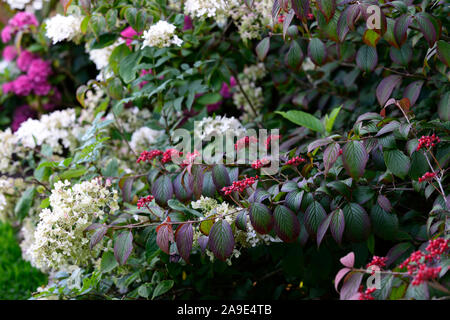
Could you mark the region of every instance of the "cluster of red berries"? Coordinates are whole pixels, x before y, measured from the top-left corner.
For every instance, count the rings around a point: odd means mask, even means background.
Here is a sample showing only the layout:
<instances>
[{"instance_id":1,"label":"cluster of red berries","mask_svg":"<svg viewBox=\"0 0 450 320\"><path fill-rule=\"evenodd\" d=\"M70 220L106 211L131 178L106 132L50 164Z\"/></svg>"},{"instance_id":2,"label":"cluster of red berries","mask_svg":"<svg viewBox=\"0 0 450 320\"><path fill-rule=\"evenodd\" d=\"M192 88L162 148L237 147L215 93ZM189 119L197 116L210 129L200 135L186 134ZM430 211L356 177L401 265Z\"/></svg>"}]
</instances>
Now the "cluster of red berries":
<instances>
[{"instance_id":1,"label":"cluster of red berries","mask_svg":"<svg viewBox=\"0 0 450 320\"><path fill-rule=\"evenodd\" d=\"M386 266L386 264L387 258L385 257L373 256L372 261L368 264L366 265L366 269L367 269L372 266L376 266L380 268L382 268Z\"/></svg>"},{"instance_id":2,"label":"cluster of red berries","mask_svg":"<svg viewBox=\"0 0 450 320\"><path fill-rule=\"evenodd\" d=\"M430 253L426 254L418 250L412 253L399 267L402 268L406 267L409 275L414 275L412 285L419 285L425 281L432 279L437 278L441 270L441 267L430 267L426 265L426 262L433 262L433 260L440 260L440 256L447 251L448 251L449 247L448 248L449 241L442 238L437 238L437 239L429 241L429 243L425 250Z\"/></svg>"},{"instance_id":3,"label":"cluster of red berries","mask_svg":"<svg viewBox=\"0 0 450 320\"><path fill-rule=\"evenodd\" d=\"M359 289L359 294L360 292L359 299L360 300L374 300L374 298L371 294L377 289L375 288L369 288L364 291L363 290L363 286L361 285Z\"/></svg>"},{"instance_id":4,"label":"cluster of red berries","mask_svg":"<svg viewBox=\"0 0 450 320\"><path fill-rule=\"evenodd\" d=\"M286 164L288 165L297 166L306 161L305 159L299 156L295 156L297 157L294 157L288 160Z\"/></svg>"},{"instance_id":5,"label":"cluster of red berries","mask_svg":"<svg viewBox=\"0 0 450 320\"><path fill-rule=\"evenodd\" d=\"M153 199L154 201L154 197L151 195L146 196L148 197L143 197L138 200L137 205L138 209L143 208L141 207L147 206L147 203L150 203Z\"/></svg>"},{"instance_id":6,"label":"cluster of red berries","mask_svg":"<svg viewBox=\"0 0 450 320\"><path fill-rule=\"evenodd\" d=\"M172 157L178 154L179 157L181 157L183 153L175 149L169 149L165 151L162 156L161 163L166 163L170 161L172 161Z\"/></svg>"},{"instance_id":7,"label":"cluster of red berries","mask_svg":"<svg viewBox=\"0 0 450 320\"><path fill-rule=\"evenodd\" d=\"M308 20L312 20L314 17L314 15L310 13L308 15L307 13L307 18Z\"/></svg>"},{"instance_id":8,"label":"cluster of red berries","mask_svg":"<svg viewBox=\"0 0 450 320\"><path fill-rule=\"evenodd\" d=\"M437 143L441 142L440 138L434 134L430 135L432 136L423 136L419 139L419 143L417 147L417 151L418 151L425 146L427 148L434 147L436 144Z\"/></svg>"},{"instance_id":9,"label":"cluster of red berries","mask_svg":"<svg viewBox=\"0 0 450 320\"><path fill-rule=\"evenodd\" d=\"M283 23L285 18L286 17L282 14L278 16L278 23Z\"/></svg>"},{"instance_id":10,"label":"cluster of red berries","mask_svg":"<svg viewBox=\"0 0 450 320\"><path fill-rule=\"evenodd\" d=\"M234 181L231 186L227 187L223 187L221 191L225 193L225 195L228 195L235 191L242 192L248 187L252 186L256 181L256 180L260 177L256 176L254 177L250 177L243 180L238 181Z\"/></svg>"},{"instance_id":11,"label":"cluster of red berries","mask_svg":"<svg viewBox=\"0 0 450 320\"><path fill-rule=\"evenodd\" d=\"M281 139L281 135L271 135L266 139L265 144L266 149L268 149L270 146L272 140L277 139L277 140Z\"/></svg>"},{"instance_id":12,"label":"cluster of red berries","mask_svg":"<svg viewBox=\"0 0 450 320\"><path fill-rule=\"evenodd\" d=\"M256 160L251 164L252 168L257 169L259 169L266 165L270 162L268 159L264 158L260 160Z\"/></svg>"},{"instance_id":13,"label":"cluster of red berries","mask_svg":"<svg viewBox=\"0 0 450 320\"><path fill-rule=\"evenodd\" d=\"M257 143L258 141L256 137L252 136L253 137L245 136L237 141L235 145L235 150L239 150L246 147L250 145L250 143Z\"/></svg>"},{"instance_id":14,"label":"cluster of red berries","mask_svg":"<svg viewBox=\"0 0 450 320\"><path fill-rule=\"evenodd\" d=\"M153 150L149 151L144 151L142 152L137 160L137 163L151 161L155 158L159 156L164 153L160 150Z\"/></svg>"},{"instance_id":15,"label":"cluster of red berries","mask_svg":"<svg viewBox=\"0 0 450 320\"><path fill-rule=\"evenodd\" d=\"M418 181L421 182L425 181L429 181L433 179L436 175L436 173L432 172L428 172L426 173L421 177L419 177Z\"/></svg>"}]
</instances>

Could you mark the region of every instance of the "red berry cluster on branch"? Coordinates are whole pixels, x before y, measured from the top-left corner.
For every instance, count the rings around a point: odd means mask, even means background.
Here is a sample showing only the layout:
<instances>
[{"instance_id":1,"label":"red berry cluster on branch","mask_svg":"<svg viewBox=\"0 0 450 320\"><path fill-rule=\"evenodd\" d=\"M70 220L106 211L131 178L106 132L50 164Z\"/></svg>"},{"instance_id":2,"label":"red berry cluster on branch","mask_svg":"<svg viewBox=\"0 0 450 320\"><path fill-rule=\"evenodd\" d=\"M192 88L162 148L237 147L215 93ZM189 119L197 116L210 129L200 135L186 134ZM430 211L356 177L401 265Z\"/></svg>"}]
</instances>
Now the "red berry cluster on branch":
<instances>
[{"instance_id":1,"label":"red berry cluster on branch","mask_svg":"<svg viewBox=\"0 0 450 320\"><path fill-rule=\"evenodd\" d=\"M138 163L142 162L146 162L151 161L155 158L159 156L164 153L160 150L153 150L149 151L143 151L140 155L136 162Z\"/></svg>"},{"instance_id":2,"label":"red berry cluster on branch","mask_svg":"<svg viewBox=\"0 0 450 320\"><path fill-rule=\"evenodd\" d=\"M376 266L380 268L382 268L386 266L386 264L387 258L385 257L373 256L372 261L368 264L366 265L366 269L367 269L372 266Z\"/></svg>"},{"instance_id":3,"label":"red berry cluster on branch","mask_svg":"<svg viewBox=\"0 0 450 320\"><path fill-rule=\"evenodd\" d=\"M251 164L252 168L257 169L259 169L268 164L269 164L270 161L268 159L264 158L260 160L256 160Z\"/></svg>"},{"instance_id":4,"label":"red berry cluster on branch","mask_svg":"<svg viewBox=\"0 0 450 320\"><path fill-rule=\"evenodd\" d=\"M237 141L235 145L235 150L239 151L241 149L246 147L250 145L250 143L256 143L258 142L257 138L253 136L249 137L250 136L246 136L238 140Z\"/></svg>"},{"instance_id":5,"label":"red berry cluster on branch","mask_svg":"<svg viewBox=\"0 0 450 320\"><path fill-rule=\"evenodd\" d=\"M221 191L225 193L225 195L228 195L235 191L243 192L246 188L252 186L256 181L256 180L260 177L256 176L254 177L250 177L243 180L238 181L234 181L231 186L225 187L223 187Z\"/></svg>"},{"instance_id":6,"label":"red berry cluster on branch","mask_svg":"<svg viewBox=\"0 0 450 320\"><path fill-rule=\"evenodd\" d=\"M138 200L137 205L138 209L139 209L145 206L153 200L154 200L154 197L151 195L146 196L148 197L143 197Z\"/></svg>"},{"instance_id":7,"label":"red berry cluster on branch","mask_svg":"<svg viewBox=\"0 0 450 320\"><path fill-rule=\"evenodd\" d=\"M437 278L441 270L441 267L433 267L425 265L427 262L431 263L436 260L440 260L440 256L448 251L448 245L449 241L442 238L437 238L437 239L429 241L429 243L425 250L430 253L426 254L418 250L412 253L399 267L402 268L406 267L409 275L413 276L413 281L410 283L413 285L419 285L425 281Z\"/></svg>"},{"instance_id":8,"label":"red berry cluster on branch","mask_svg":"<svg viewBox=\"0 0 450 320\"><path fill-rule=\"evenodd\" d=\"M421 182L426 181L431 181L436 175L436 173L432 172L429 172L425 173L421 178L420 176L418 180L421 184Z\"/></svg>"},{"instance_id":9,"label":"red berry cluster on branch","mask_svg":"<svg viewBox=\"0 0 450 320\"><path fill-rule=\"evenodd\" d=\"M360 286L359 291L360 295L359 296L359 300L374 300L374 298L371 294L377 289L375 288L370 288L366 289L363 293L363 286Z\"/></svg>"},{"instance_id":10,"label":"red berry cluster on branch","mask_svg":"<svg viewBox=\"0 0 450 320\"><path fill-rule=\"evenodd\" d=\"M294 157L288 160L286 164L288 165L297 166L304 162L306 162L307 161L303 158L299 156L295 156L297 157Z\"/></svg>"},{"instance_id":11,"label":"red berry cluster on branch","mask_svg":"<svg viewBox=\"0 0 450 320\"><path fill-rule=\"evenodd\" d=\"M281 139L281 135L271 135L266 139L265 144L266 149L270 149L268 148L270 147L272 140L278 139L277 140Z\"/></svg>"},{"instance_id":12,"label":"red berry cluster on branch","mask_svg":"<svg viewBox=\"0 0 450 320\"><path fill-rule=\"evenodd\" d=\"M161 161L162 164L172 161L172 157L178 154L179 157L182 156L183 153L177 150L172 148L173 149L169 149L164 152Z\"/></svg>"},{"instance_id":13,"label":"red berry cluster on branch","mask_svg":"<svg viewBox=\"0 0 450 320\"><path fill-rule=\"evenodd\" d=\"M430 135L432 136L423 136L419 139L419 143L417 147L417 151L418 151L425 146L427 149L431 147L434 147L437 143L441 142L440 138L434 134Z\"/></svg>"}]
</instances>

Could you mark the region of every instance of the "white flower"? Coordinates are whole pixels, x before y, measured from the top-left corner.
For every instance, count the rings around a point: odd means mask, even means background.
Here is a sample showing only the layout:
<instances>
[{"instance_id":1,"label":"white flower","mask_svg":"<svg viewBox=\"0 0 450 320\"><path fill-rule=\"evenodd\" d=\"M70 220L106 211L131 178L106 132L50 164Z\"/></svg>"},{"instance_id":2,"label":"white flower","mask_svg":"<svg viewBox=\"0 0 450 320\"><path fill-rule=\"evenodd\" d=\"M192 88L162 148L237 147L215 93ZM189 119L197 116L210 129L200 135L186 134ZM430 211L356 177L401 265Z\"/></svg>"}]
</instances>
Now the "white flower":
<instances>
[{"instance_id":1,"label":"white flower","mask_svg":"<svg viewBox=\"0 0 450 320\"><path fill-rule=\"evenodd\" d=\"M71 186L69 181L55 183L50 198L51 209L43 209L39 216L40 220L34 234L35 241L31 246L29 252L31 256L32 264L39 268L62 269L70 265L85 265L90 262L105 248L101 242L91 250L89 244L89 239L84 233L86 228L96 219L101 219L107 214L118 210L118 197L117 190L110 190L102 185L102 179L96 179Z\"/></svg>"},{"instance_id":2,"label":"white flower","mask_svg":"<svg viewBox=\"0 0 450 320\"><path fill-rule=\"evenodd\" d=\"M18 164L13 161L12 158L13 153L15 152L17 148L16 143L17 145L17 138L12 132L10 128L8 128L4 131L0 131L0 172L6 173L10 173L14 171Z\"/></svg>"},{"instance_id":3,"label":"white flower","mask_svg":"<svg viewBox=\"0 0 450 320\"><path fill-rule=\"evenodd\" d=\"M26 5L31 1L29 0L5 0L5 2L7 2L12 9L19 9L21 10L25 8L25 4Z\"/></svg>"},{"instance_id":4,"label":"white flower","mask_svg":"<svg viewBox=\"0 0 450 320\"><path fill-rule=\"evenodd\" d=\"M84 17L71 15L65 16L58 14L46 20L46 36L52 40L54 44L66 40L73 40L77 36L81 34L80 26L82 21Z\"/></svg>"},{"instance_id":5,"label":"white flower","mask_svg":"<svg viewBox=\"0 0 450 320\"><path fill-rule=\"evenodd\" d=\"M172 44L179 46L181 46L182 42L183 42L178 36L174 34L176 27L166 21L160 20L155 24L151 26L149 30L144 31L143 35L143 39L144 39L142 48L149 47L157 47L161 48L164 47L168 47Z\"/></svg>"},{"instance_id":6,"label":"white flower","mask_svg":"<svg viewBox=\"0 0 450 320\"><path fill-rule=\"evenodd\" d=\"M114 49L124 41L118 40L111 45L103 48L99 49L88 50L90 60L93 61L96 66L97 70L101 70L107 67L109 63L109 59Z\"/></svg>"},{"instance_id":7,"label":"white flower","mask_svg":"<svg viewBox=\"0 0 450 320\"><path fill-rule=\"evenodd\" d=\"M216 20L222 21L231 13L230 10L232 7L238 4L238 1L234 0L186 0L185 3L185 13L193 17L201 18L204 17L214 18Z\"/></svg>"},{"instance_id":8,"label":"white flower","mask_svg":"<svg viewBox=\"0 0 450 320\"><path fill-rule=\"evenodd\" d=\"M41 119L29 119L21 124L21 125L15 134L18 140L24 147L32 149L43 144L49 144L57 153L62 151L62 147L70 148L76 139L73 132L77 132L79 126L76 120L75 109L67 109L65 110L57 111L47 114L42 115Z\"/></svg>"},{"instance_id":9,"label":"white flower","mask_svg":"<svg viewBox=\"0 0 450 320\"><path fill-rule=\"evenodd\" d=\"M229 118L225 116L216 116L215 118L209 117L204 118L200 121L195 123L195 135L199 137L202 140L210 140L213 136L219 137L224 136L228 133L232 133L237 137L241 136L245 134L246 130L242 125L237 119L233 117Z\"/></svg>"},{"instance_id":10,"label":"white flower","mask_svg":"<svg viewBox=\"0 0 450 320\"><path fill-rule=\"evenodd\" d=\"M156 142L158 138L162 135L163 131L159 130L154 130L150 128L146 127L141 127L132 134L130 145L134 151L138 152L138 153L148 149L148 147Z\"/></svg>"}]
</instances>

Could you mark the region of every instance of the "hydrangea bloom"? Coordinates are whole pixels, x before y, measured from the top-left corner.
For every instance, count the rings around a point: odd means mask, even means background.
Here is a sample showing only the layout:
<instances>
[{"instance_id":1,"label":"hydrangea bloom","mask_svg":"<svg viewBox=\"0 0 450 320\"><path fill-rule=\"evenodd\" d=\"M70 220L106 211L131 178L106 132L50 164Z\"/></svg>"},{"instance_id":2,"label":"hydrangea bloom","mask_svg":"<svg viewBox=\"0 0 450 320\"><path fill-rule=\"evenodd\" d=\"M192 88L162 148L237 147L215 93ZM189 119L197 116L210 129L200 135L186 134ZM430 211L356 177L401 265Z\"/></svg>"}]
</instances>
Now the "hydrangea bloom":
<instances>
[{"instance_id":1,"label":"hydrangea bloom","mask_svg":"<svg viewBox=\"0 0 450 320\"><path fill-rule=\"evenodd\" d=\"M230 9L235 5L239 3L235 0L185 0L185 13L193 17L200 18L206 18L204 17L214 18L219 24L223 24L230 13Z\"/></svg>"},{"instance_id":2,"label":"hydrangea bloom","mask_svg":"<svg viewBox=\"0 0 450 320\"><path fill-rule=\"evenodd\" d=\"M39 268L47 268L60 269L65 266L72 265L85 265L103 249L103 244L99 243L91 250L89 244L89 237L84 236L84 230L96 219L102 219L105 215L118 209L118 197L117 190L112 190L102 185L102 179L96 179L71 186L69 181L55 183L50 198L51 209L43 209L39 216L40 220L34 234L35 242L31 245L30 252L33 264Z\"/></svg>"},{"instance_id":3,"label":"hydrangea bloom","mask_svg":"<svg viewBox=\"0 0 450 320\"><path fill-rule=\"evenodd\" d=\"M17 54L17 50L16 50L15 46L9 45L4 48L3 51L2 55L4 60L8 61L12 61L16 58Z\"/></svg>"},{"instance_id":4,"label":"hydrangea bloom","mask_svg":"<svg viewBox=\"0 0 450 320\"><path fill-rule=\"evenodd\" d=\"M239 136L244 135L246 131L240 122L240 121L233 117L229 118L225 116L216 116L215 118L211 117L204 118L200 121L196 122L195 133L200 139L204 140L208 140L214 136L224 136L227 132Z\"/></svg>"},{"instance_id":5,"label":"hydrangea bloom","mask_svg":"<svg viewBox=\"0 0 450 320\"><path fill-rule=\"evenodd\" d=\"M174 34L176 27L166 21L160 20L155 24L151 26L149 30L144 31L143 36L144 39L142 48L147 47L157 47L161 48L164 47L168 47L172 44L179 46L181 46L182 42L183 42L178 36Z\"/></svg>"},{"instance_id":6,"label":"hydrangea bloom","mask_svg":"<svg viewBox=\"0 0 450 320\"><path fill-rule=\"evenodd\" d=\"M41 10L43 6L43 1L47 2L50 0L5 0L3 1L7 2L12 9L18 9L22 10L29 6L35 10Z\"/></svg>"},{"instance_id":7,"label":"hydrangea bloom","mask_svg":"<svg viewBox=\"0 0 450 320\"><path fill-rule=\"evenodd\" d=\"M53 44L66 40L72 40L76 37L81 34L80 26L83 19L83 16L77 16L71 15L65 16L58 14L53 17L46 20L46 36L53 41Z\"/></svg>"},{"instance_id":8,"label":"hydrangea bloom","mask_svg":"<svg viewBox=\"0 0 450 320\"><path fill-rule=\"evenodd\" d=\"M18 31L25 30L30 26L38 26L38 22L34 14L27 12L19 12L9 20L7 25L2 29L1 35L2 41L5 43L11 41L13 35L15 35Z\"/></svg>"},{"instance_id":9,"label":"hydrangea bloom","mask_svg":"<svg viewBox=\"0 0 450 320\"><path fill-rule=\"evenodd\" d=\"M130 145L135 152L140 152L147 149L150 145L154 144L158 138L162 135L163 131L158 130L154 130L150 128L146 127L141 127L132 134Z\"/></svg>"},{"instance_id":10,"label":"hydrangea bloom","mask_svg":"<svg viewBox=\"0 0 450 320\"><path fill-rule=\"evenodd\" d=\"M22 50L18 58L17 59L17 67L22 71L26 72L31 64L31 63L36 57L34 54L29 51L25 50Z\"/></svg>"}]
</instances>

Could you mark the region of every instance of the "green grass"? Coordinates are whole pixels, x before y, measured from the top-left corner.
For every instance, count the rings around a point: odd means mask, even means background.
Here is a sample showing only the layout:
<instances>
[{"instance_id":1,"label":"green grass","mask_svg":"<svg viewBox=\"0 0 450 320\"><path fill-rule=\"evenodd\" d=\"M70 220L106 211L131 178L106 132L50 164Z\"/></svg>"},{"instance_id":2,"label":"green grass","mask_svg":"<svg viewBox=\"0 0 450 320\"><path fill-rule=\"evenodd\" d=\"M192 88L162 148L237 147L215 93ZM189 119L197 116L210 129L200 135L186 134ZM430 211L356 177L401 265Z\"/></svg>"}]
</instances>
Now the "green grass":
<instances>
[{"instance_id":1,"label":"green grass","mask_svg":"<svg viewBox=\"0 0 450 320\"><path fill-rule=\"evenodd\" d=\"M20 300L30 298L32 292L36 291L37 287L47 283L47 277L40 271L32 267L30 263L25 261L22 259L21 250L17 242L14 229L10 225L6 224L0 223L0 300Z\"/></svg>"}]
</instances>

